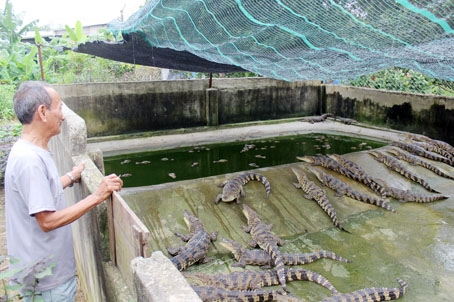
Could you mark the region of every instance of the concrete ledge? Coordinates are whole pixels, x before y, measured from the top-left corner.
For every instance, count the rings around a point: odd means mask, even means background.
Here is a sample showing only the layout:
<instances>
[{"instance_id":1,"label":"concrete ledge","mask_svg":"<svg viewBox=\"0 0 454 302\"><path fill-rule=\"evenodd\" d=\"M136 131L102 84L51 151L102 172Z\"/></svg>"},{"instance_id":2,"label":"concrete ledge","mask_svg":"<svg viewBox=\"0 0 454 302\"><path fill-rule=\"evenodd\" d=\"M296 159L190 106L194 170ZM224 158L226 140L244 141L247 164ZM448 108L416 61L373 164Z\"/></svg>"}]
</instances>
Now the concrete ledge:
<instances>
[{"instance_id":1,"label":"concrete ledge","mask_svg":"<svg viewBox=\"0 0 454 302\"><path fill-rule=\"evenodd\" d=\"M353 125L348 125L330 120L320 123L311 124L298 121L293 121L285 123L264 123L260 124L239 126L230 128L219 128L213 127L212 130L200 131L189 133L163 135L140 138L113 140L102 142L94 142L88 144L88 150L101 150L104 156L114 156L120 154L129 154L139 152L178 148L200 144L211 144L260 139L281 136L300 135L312 133L322 133L354 136L372 139L378 139L386 141L397 139L400 132L389 129L369 126L363 124Z\"/></svg>"},{"instance_id":2,"label":"concrete ledge","mask_svg":"<svg viewBox=\"0 0 454 302\"><path fill-rule=\"evenodd\" d=\"M105 272L106 280L106 297L107 301L112 302L134 302L136 301L125 282L122 276L120 271L110 262L103 262L103 268Z\"/></svg>"},{"instance_id":3,"label":"concrete ledge","mask_svg":"<svg viewBox=\"0 0 454 302\"><path fill-rule=\"evenodd\" d=\"M133 272L134 284L137 296L137 301L149 302L158 301L180 302L202 301L192 289L183 276L170 261L161 251L156 251L148 258L136 257L131 262L131 268Z\"/></svg>"}]
</instances>

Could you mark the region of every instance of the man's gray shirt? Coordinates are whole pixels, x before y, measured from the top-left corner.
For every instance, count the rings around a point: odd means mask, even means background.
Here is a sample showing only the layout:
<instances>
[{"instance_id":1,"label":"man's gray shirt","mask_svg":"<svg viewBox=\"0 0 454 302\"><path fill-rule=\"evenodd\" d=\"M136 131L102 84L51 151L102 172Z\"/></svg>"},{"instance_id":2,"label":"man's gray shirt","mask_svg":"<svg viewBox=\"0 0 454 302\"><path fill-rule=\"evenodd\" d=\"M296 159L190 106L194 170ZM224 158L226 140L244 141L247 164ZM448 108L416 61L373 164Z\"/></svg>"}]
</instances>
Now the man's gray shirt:
<instances>
[{"instance_id":1,"label":"man's gray shirt","mask_svg":"<svg viewBox=\"0 0 454 302\"><path fill-rule=\"evenodd\" d=\"M74 276L76 272L71 225L67 225L45 233L39 225L34 214L44 211L54 211L61 210L67 207L59 174L54 161L50 152L19 138L12 148L9 155L5 175L5 206L7 241L8 255L20 260L16 266L27 266L50 257L50 262L55 262L55 266L52 271L52 275L40 279L36 289L42 291L54 288L64 283ZM33 278L28 278L29 282L34 282Z\"/></svg>"}]
</instances>

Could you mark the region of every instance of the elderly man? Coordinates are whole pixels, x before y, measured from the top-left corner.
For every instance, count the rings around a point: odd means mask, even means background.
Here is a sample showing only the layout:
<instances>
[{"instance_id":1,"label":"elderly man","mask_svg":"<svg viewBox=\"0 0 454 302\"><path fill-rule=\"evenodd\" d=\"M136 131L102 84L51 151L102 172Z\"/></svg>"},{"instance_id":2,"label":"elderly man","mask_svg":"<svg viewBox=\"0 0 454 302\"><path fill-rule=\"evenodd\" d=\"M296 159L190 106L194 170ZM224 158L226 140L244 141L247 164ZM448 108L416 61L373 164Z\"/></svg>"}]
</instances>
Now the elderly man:
<instances>
[{"instance_id":1,"label":"elderly man","mask_svg":"<svg viewBox=\"0 0 454 302\"><path fill-rule=\"evenodd\" d=\"M11 149L5 173L5 207L8 254L19 261L17 265L21 267L30 267L37 263L48 261L55 263L51 275L41 278L37 284L32 272L26 275L26 269L11 280L22 285L21 292L25 301L30 300L37 294L47 301L74 301L76 292L76 270L73 246L73 238L70 224L109 197L113 191L120 191L124 182L114 174L104 177L96 191L77 203L68 207L62 190L79 181L84 168L84 164L75 167L63 176L59 175L48 144L51 138L61 132L61 126L65 118L62 112L62 102L57 92L44 82L29 81L22 84L18 89L14 97L14 110L23 127L21 136Z\"/></svg>"}]
</instances>

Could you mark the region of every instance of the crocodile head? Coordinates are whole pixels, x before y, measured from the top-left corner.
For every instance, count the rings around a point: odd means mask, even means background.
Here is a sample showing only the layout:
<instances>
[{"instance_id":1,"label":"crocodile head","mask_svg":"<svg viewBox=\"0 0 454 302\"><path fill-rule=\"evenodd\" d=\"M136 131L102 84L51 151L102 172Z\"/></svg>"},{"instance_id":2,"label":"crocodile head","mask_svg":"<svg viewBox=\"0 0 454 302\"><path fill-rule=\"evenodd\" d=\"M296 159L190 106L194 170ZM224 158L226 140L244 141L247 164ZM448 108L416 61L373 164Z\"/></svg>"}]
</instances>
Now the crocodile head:
<instances>
[{"instance_id":1,"label":"crocodile head","mask_svg":"<svg viewBox=\"0 0 454 302\"><path fill-rule=\"evenodd\" d=\"M222 201L225 202L231 202L238 198L240 193L239 191L240 189L237 183L233 182L227 182L223 188L222 193Z\"/></svg>"},{"instance_id":2,"label":"crocodile head","mask_svg":"<svg viewBox=\"0 0 454 302\"><path fill-rule=\"evenodd\" d=\"M302 184L308 181L308 179L305 173L300 169L298 169L294 167L291 168L296 177L297 177L298 183Z\"/></svg>"},{"instance_id":3,"label":"crocodile head","mask_svg":"<svg viewBox=\"0 0 454 302\"><path fill-rule=\"evenodd\" d=\"M391 154L397 156L401 155L401 152L395 148L393 146L392 148L388 148L386 151Z\"/></svg>"},{"instance_id":4,"label":"crocodile head","mask_svg":"<svg viewBox=\"0 0 454 302\"><path fill-rule=\"evenodd\" d=\"M296 158L299 160L309 163L311 163L311 164L315 162L315 157L313 156L297 156Z\"/></svg>"},{"instance_id":5,"label":"crocodile head","mask_svg":"<svg viewBox=\"0 0 454 302\"><path fill-rule=\"evenodd\" d=\"M335 160L339 162L341 162L343 158L341 158L343 157L337 154L329 154L328 157Z\"/></svg>"},{"instance_id":6,"label":"crocodile head","mask_svg":"<svg viewBox=\"0 0 454 302\"><path fill-rule=\"evenodd\" d=\"M201 223L199 219L188 211L188 210L185 209L184 212L184 220L187 226L190 231L194 230L197 226L201 225Z\"/></svg>"},{"instance_id":7,"label":"crocodile head","mask_svg":"<svg viewBox=\"0 0 454 302\"><path fill-rule=\"evenodd\" d=\"M379 158L383 157L381 153L377 151L369 151L368 153L373 156L377 158Z\"/></svg>"},{"instance_id":8,"label":"crocodile head","mask_svg":"<svg viewBox=\"0 0 454 302\"><path fill-rule=\"evenodd\" d=\"M222 242L219 244L228 250L233 253L235 253L242 248L242 245L239 243L233 240L227 239L228 238L223 238Z\"/></svg>"},{"instance_id":9,"label":"crocodile head","mask_svg":"<svg viewBox=\"0 0 454 302\"><path fill-rule=\"evenodd\" d=\"M257 213L248 206L245 204L243 204L243 208L242 211L246 218L247 218L248 224L252 224L255 220L259 220L259 217Z\"/></svg>"},{"instance_id":10,"label":"crocodile head","mask_svg":"<svg viewBox=\"0 0 454 302\"><path fill-rule=\"evenodd\" d=\"M323 182L323 180L325 173L321 170L317 168L313 167L309 167L309 170L316 176L319 181Z\"/></svg>"}]
</instances>

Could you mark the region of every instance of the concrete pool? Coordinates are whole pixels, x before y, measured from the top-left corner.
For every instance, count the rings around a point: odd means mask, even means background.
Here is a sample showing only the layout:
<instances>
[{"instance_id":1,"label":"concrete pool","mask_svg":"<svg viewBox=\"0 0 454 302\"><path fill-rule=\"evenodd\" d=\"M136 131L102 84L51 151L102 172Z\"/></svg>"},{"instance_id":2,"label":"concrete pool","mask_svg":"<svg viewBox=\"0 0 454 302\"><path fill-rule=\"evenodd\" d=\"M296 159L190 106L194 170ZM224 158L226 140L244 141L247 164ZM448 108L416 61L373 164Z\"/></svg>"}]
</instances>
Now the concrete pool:
<instances>
[{"instance_id":1,"label":"concrete pool","mask_svg":"<svg viewBox=\"0 0 454 302\"><path fill-rule=\"evenodd\" d=\"M408 292L401 301L449 301L454 294L454 240L452 236L454 229L453 181L438 176L420 167L406 166L420 175L450 199L427 204L403 203L391 200L395 213L344 197L338 197L329 189L325 189L342 223L351 233L342 232L333 226L329 218L314 201L305 199L302 191L295 188L292 183L296 181L290 167L298 166L305 170L310 178L315 180L303 162L267 168L254 169L267 177L271 184L271 196L266 200L263 186L257 182L250 182L244 186L246 195L242 201L257 211L264 222L273 224L272 231L286 241L281 250L288 252L309 252L323 249L332 251L352 261L351 263L343 263L325 259L303 266L324 276L341 292L348 292L367 287L397 287L396 278L401 278L409 284ZM214 259L206 264L192 266L187 270L214 273L223 273L240 269L230 267L234 261L231 254L218 243L222 237L236 240L246 245L250 236L241 229L246 222L240 205L232 203L213 204L213 201L220 190L216 185L235 173L150 186L124 189L121 194L131 208L150 231L149 252L161 251L167 257L166 247L182 245L181 240L173 232L187 233L187 228L183 221L183 210L187 209L199 217L209 231L219 231L219 239L210 246L209 254ZM344 134L389 142L404 137L406 133L376 128L370 128L328 121L314 124L295 122L265 125L257 125L193 133L89 144L89 148L100 148L105 155L119 154L127 150L144 150L168 148L209 143L308 133L319 133ZM371 175L399 187L423 193L420 187L377 162L365 151L346 153L347 158L359 164ZM319 301L331 294L325 288L310 282L289 282L289 290L297 296L308 301ZM454 168L442 163L435 163L453 176ZM358 185L358 190L365 190Z\"/></svg>"}]
</instances>

